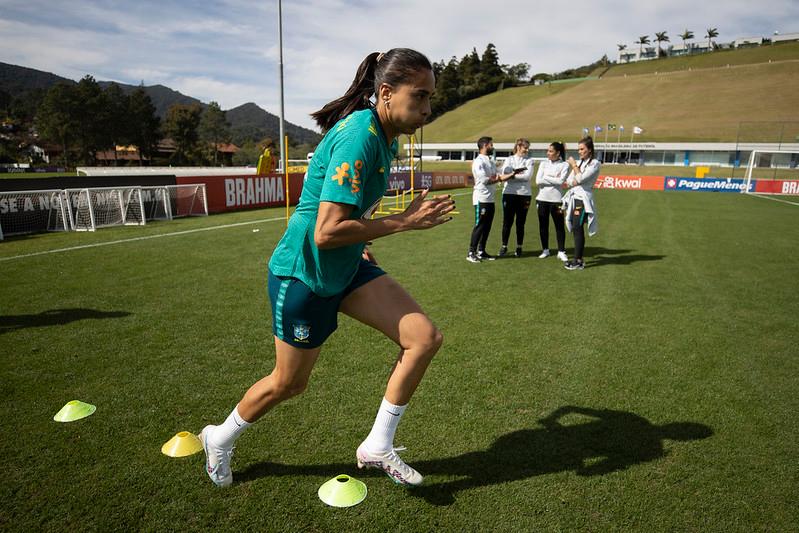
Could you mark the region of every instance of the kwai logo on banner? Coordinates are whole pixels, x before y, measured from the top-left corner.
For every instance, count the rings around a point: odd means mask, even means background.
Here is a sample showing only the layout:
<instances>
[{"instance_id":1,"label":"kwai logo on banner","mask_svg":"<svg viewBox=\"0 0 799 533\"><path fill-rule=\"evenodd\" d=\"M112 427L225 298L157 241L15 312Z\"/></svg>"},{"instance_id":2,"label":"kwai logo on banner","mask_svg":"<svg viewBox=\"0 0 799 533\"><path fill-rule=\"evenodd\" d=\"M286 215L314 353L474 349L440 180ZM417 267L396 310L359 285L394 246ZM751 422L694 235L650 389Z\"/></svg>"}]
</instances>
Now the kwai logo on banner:
<instances>
[{"instance_id":1,"label":"kwai logo on banner","mask_svg":"<svg viewBox=\"0 0 799 533\"><path fill-rule=\"evenodd\" d=\"M600 176L596 182L594 187L598 189L644 190L663 190L664 186L664 176Z\"/></svg>"}]
</instances>

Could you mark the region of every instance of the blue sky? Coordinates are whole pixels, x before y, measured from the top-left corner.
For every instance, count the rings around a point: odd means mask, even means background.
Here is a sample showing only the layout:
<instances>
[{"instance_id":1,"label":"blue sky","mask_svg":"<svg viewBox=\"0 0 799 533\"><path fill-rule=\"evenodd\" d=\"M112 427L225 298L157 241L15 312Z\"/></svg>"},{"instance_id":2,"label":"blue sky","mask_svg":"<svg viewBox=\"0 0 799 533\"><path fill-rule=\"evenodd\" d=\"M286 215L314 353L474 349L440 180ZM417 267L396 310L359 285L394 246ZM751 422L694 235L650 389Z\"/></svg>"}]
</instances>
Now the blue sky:
<instances>
[{"instance_id":1,"label":"blue sky","mask_svg":"<svg viewBox=\"0 0 799 533\"><path fill-rule=\"evenodd\" d=\"M633 46L637 36L667 30L672 43L680 43L679 33L688 28L701 38L709 26L719 28L721 42L743 37L799 32L799 3L795 0L726 0L722 2L698 2L694 0L603 1L575 0L565 3L454 0L404 0L400 2L349 0L284 0L283 25L286 120L308 127L314 126L308 114L345 91L364 55L402 45L420 50L433 61L464 55L475 46L480 54L489 42L494 43L504 64L530 63L532 72L553 72L592 62L602 56L617 57L617 42ZM76 80L89 73L97 79L149 85L162 84L206 102L216 100L225 110L252 101L276 115L279 110L277 1L218 0L211 2L133 0L124 2L113 0L0 0L0 61L43 70Z\"/></svg>"}]
</instances>

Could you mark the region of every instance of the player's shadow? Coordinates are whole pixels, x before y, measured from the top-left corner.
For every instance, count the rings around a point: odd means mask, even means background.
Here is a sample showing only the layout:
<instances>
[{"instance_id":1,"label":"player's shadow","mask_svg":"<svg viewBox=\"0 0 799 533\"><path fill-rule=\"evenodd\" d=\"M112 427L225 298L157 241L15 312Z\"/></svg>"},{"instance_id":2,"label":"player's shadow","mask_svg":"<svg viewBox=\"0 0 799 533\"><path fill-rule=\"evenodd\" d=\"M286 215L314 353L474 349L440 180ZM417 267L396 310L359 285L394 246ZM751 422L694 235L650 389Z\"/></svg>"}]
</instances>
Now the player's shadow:
<instances>
[{"instance_id":1,"label":"player's shadow","mask_svg":"<svg viewBox=\"0 0 799 533\"><path fill-rule=\"evenodd\" d=\"M76 308L71 308L67 309L57 309L49 310L36 314L12 315L0 315L0 334L27 328L42 327L67 324L79 320L116 318L130 316L130 312L118 311L101 311L92 309Z\"/></svg>"},{"instance_id":2,"label":"player's shadow","mask_svg":"<svg viewBox=\"0 0 799 533\"><path fill-rule=\"evenodd\" d=\"M408 462L428 478L424 485L415 488L409 493L436 505L451 505L460 491L519 480L550 473L573 471L580 476L595 476L625 469L633 465L651 461L667 456L664 440L691 440L708 438L714 433L709 426L692 422L680 422L657 425L634 413L622 411L565 406L539 421L544 427L514 431L500 437L486 450L466 453L455 457ZM245 481L264 476L287 475L310 475L331 476L352 471L353 463L317 465L286 465L274 463L262 463L251 466L241 473L234 473L238 481ZM591 419L582 418L571 424L561 424L559 420L567 415L582 415ZM441 475L455 479L437 483L430 480ZM375 470L360 472L356 476L375 475Z\"/></svg>"},{"instance_id":3,"label":"player's shadow","mask_svg":"<svg viewBox=\"0 0 799 533\"><path fill-rule=\"evenodd\" d=\"M649 261L656 261L664 259L666 255L655 255L633 254L633 250L625 249L615 249L600 247L595 247L587 246L584 253L586 265L591 267L614 264L617 265L628 265L636 262Z\"/></svg>"}]
</instances>

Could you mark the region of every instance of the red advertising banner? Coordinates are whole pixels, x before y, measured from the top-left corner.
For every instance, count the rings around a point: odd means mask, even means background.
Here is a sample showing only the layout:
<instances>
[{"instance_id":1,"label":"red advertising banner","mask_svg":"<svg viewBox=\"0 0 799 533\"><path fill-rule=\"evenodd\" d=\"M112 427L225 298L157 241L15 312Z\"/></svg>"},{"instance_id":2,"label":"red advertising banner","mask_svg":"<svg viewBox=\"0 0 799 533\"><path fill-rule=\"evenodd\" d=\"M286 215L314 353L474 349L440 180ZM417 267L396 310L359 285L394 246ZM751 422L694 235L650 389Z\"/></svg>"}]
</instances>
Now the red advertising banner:
<instances>
[{"instance_id":1,"label":"red advertising banner","mask_svg":"<svg viewBox=\"0 0 799 533\"><path fill-rule=\"evenodd\" d=\"M205 183L209 214L235 210L286 205L285 179L283 175L274 174L265 176L242 176L238 175L230 176L181 176L176 178L177 184L188 184ZM298 203L303 183L304 174L289 174L289 196L291 205Z\"/></svg>"},{"instance_id":2,"label":"red advertising banner","mask_svg":"<svg viewBox=\"0 0 799 533\"><path fill-rule=\"evenodd\" d=\"M599 189L643 190L664 190L664 176L600 176L595 183L594 188Z\"/></svg>"},{"instance_id":3,"label":"red advertising banner","mask_svg":"<svg viewBox=\"0 0 799 533\"><path fill-rule=\"evenodd\" d=\"M756 180L754 192L769 194L794 195L799 195L799 181L785 180L775 180L771 181L761 180Z\"/></svg>"}]
</instances>

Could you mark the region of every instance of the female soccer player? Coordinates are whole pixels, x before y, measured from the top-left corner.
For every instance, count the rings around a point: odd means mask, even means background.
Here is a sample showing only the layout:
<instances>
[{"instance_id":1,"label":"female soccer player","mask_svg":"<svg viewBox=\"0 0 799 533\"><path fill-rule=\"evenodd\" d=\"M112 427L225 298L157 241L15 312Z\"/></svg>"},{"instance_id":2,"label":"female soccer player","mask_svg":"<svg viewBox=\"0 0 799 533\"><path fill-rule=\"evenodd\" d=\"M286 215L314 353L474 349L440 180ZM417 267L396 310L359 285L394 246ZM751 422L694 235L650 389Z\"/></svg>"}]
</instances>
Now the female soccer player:
<instances>
[{"instance_id":1,"label":"female soccer player","mask_svg":"<svg viewBox=\"0 0 799 533\"><path fill-rule=\"evenodd\" d=\"M536 176L536 183L540 189L536 198L539 223L539 231L542 248L539 258L545 258L550 256L549 243L549 221L550 215L554 223L558 248L557 258L564 262L568 261L565 249L565 233L563 212L561 208L562 195L562 188L569 171L569 166L565 159L565 147L563 143L556 141L549 145L546 155L547 159L540 163Z\"/></svg>"},{"instance_id":2,"label":"female soccer player","mask_svg":"<svg viewBox=\"0 0 799 533\"><path fill-rule=\"evenodd\" d=\"M503 214L502 243L498 256L505 256L507 252L507 245L515 217L516 223L516 244L515 257L521 257L525 226L527 215L531 202L532 190L530 181L533 173L533 159L528 157L529 141L523 138L518 138L514 147L514 153L505 160L502 167L502 174L511 174L511 178L505 182L502 198Z\"/></svg>"},{"instance_id":3,"label":"female soccer player","mask_svg":"<svg viewBox=\"0 0 799 533\"><path fill-rule=\"evenodd\" d=\"M311 115L326 133L310 162L300 201L269 263L269 288L276 353L274 371L253 385L222 424L205 426L200 436L206 455L206 470L212 481L221 487L233 483L230 465L234 441L246 428L279 403L304 391L325 339L337 328L337 312L342 312L384 333L400 347L399 355L390 374L386 391L371 432L356 450L357 465L381 468L399 484L419 485L424 478L397 455L392 443L400 418L444 338L411 296L376 264L366 248L368 241L402 231L431 228L449 220L455 204L447 194L428 199L428 190L421 193L404 212L378 219L369 218L386 190L391 162L396 152L398 135L414 133L430 115L430 97L436 86L431 64L425 56L411 49L399 48L366 56L347 92ZM375 94L376 105L369 100Z\"/></svg>"},{"instance_id":4,"label":"female soccer player","mask_svg":"<svg viewBox=\"0 0 799 533\"><path fill-rule=\"evenodd\" d=\"M588 136L579 141L578 146L579 164L570 156L567 161L571 169L565 185L571 187L562 200L567 229L574 234L575 248L574 261L567 261L564 266L569 270L584 270L584 262L583 257L585 242L585 223L588 222L589 235L594 235L597 230L597 222L592 190L600 171L600 162L595 159L593 138Z\"/></svg>"}]
</instances>

